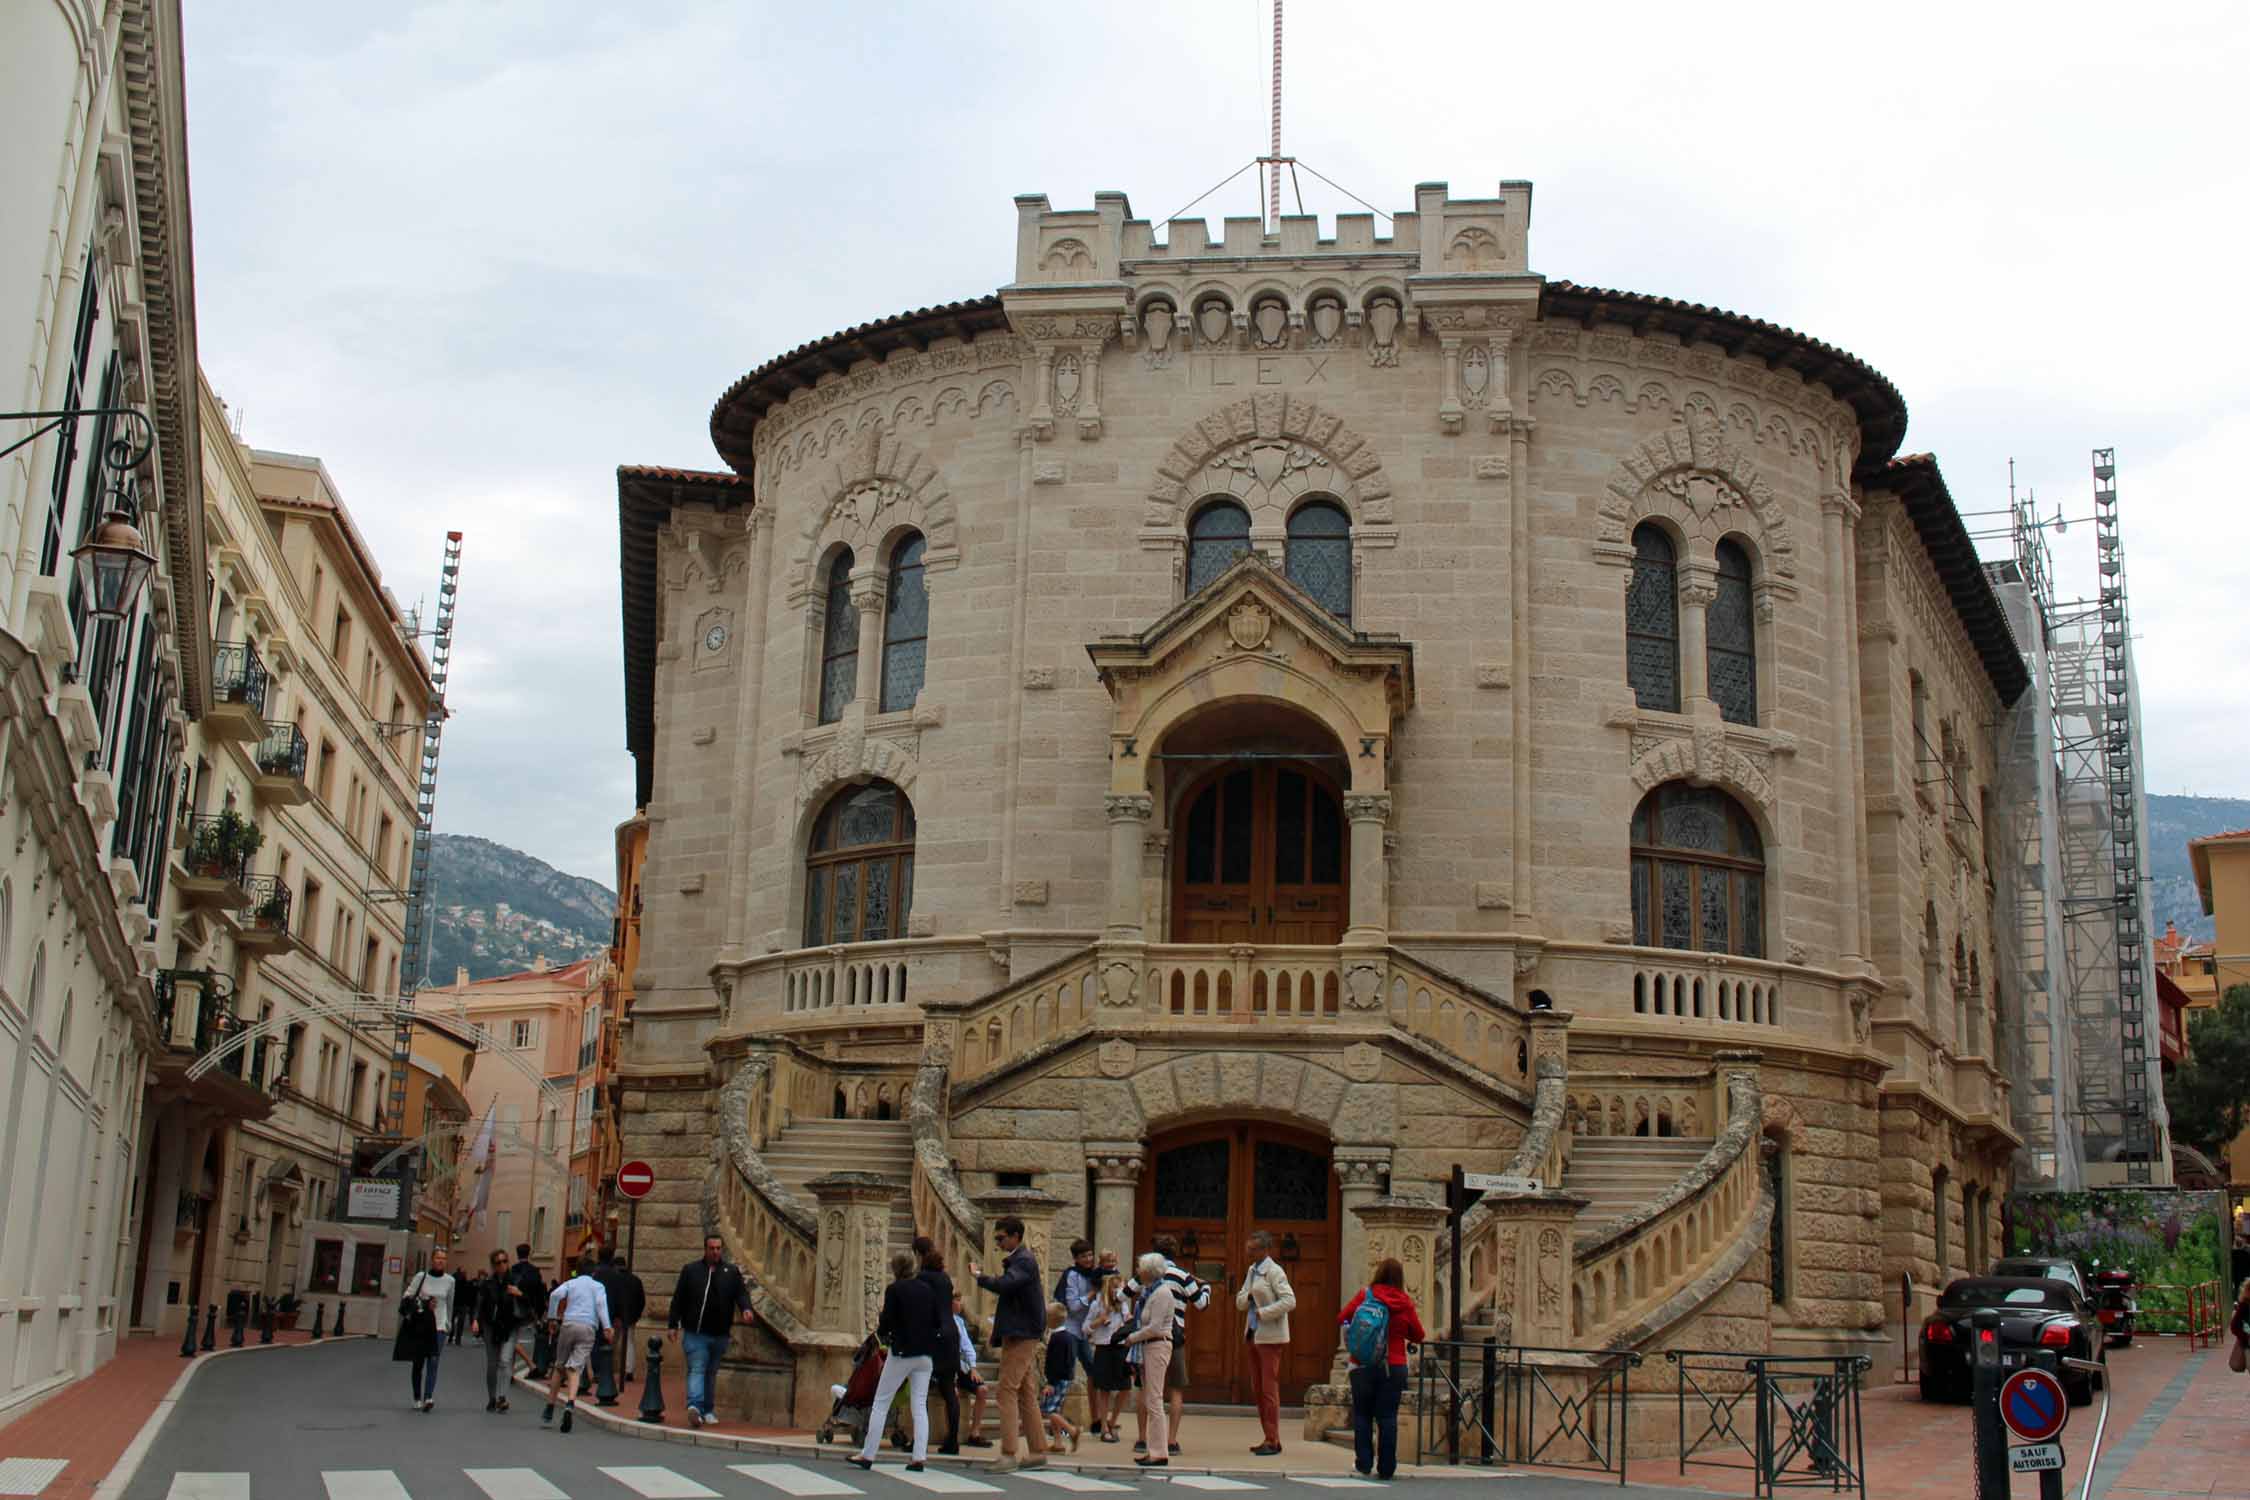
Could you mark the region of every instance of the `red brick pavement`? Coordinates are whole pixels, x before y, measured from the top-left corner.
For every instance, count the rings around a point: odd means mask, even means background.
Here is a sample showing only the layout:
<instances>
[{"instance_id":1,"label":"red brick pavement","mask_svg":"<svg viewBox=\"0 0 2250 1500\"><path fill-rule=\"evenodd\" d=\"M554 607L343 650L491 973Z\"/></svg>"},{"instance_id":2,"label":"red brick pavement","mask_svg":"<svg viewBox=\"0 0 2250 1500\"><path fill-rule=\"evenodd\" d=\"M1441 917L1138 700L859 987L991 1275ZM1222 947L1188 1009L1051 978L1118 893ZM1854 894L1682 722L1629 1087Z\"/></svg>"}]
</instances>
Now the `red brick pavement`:
<instances>
[{"instance_id":1,"label":"red brick pavement","mask_svg":"<svg viewBox=\"0 0 2250 1500\"><path fill-rule=\"evenodd\" d=\"M2169 1500L2180 1495L2235 1500L2250 1496L2250 1378L2230 1372L2226 1366L2226 1343L2209 1353L2167 1420L2111 1481L2105 1493L2109 1500Z\"/></svg>"},{"instance_id":2,"label":"red brick pavement","mask_svg":"<svg viewBox=\"0 0 2250 1500\"><path fill-rule=\"evenodd\" d=\"M0 1457L65 1459L66 1469L41 1492L40 1500L88 1500L187 1368L176 1341L151 1337L134 1337L123 1340L116 1355L91 1376L64 1387L0 1427ZM273 1347L310 1341L307 1332L280 1332Z\"/></svg>"}]
</instances>

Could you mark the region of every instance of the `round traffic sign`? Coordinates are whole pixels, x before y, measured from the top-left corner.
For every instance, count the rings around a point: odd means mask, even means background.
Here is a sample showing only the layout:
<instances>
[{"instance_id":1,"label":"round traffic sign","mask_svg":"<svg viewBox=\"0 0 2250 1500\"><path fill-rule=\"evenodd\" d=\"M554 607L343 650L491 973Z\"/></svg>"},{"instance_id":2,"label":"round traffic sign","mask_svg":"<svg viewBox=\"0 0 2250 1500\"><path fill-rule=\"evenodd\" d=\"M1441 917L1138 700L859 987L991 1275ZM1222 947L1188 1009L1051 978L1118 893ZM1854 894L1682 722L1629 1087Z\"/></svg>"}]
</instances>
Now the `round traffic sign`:
<instances>
[{"instance_id":1,"label":"round traffic sign","mask_svg":"<svg viewBox=\"0 0 2250 1500\"><path fill-rule=\"evenodd\" d=\"M2054 1439L2064 1429L2068 1413L2067 1397L2059 1381L2045 1370L2028 1367L2011 1374L2002 1385L1999 1399L2002 1421L2021 1442L2042 1443Z\"/></svg>"},{"instance_id":2,"label":"round traffic sign","mask_svg":"<svg viewBox=\"0 0 2250 1500\"><path fill-rule=\"evenodd\" d=\"M652 1168L644 1161L635 1160L623 1164L617 1172L616 1181L618 1193L629 1200L638 1200L648 1195L655 1183L655 1176Z\"/></svg>"}]
</instances>

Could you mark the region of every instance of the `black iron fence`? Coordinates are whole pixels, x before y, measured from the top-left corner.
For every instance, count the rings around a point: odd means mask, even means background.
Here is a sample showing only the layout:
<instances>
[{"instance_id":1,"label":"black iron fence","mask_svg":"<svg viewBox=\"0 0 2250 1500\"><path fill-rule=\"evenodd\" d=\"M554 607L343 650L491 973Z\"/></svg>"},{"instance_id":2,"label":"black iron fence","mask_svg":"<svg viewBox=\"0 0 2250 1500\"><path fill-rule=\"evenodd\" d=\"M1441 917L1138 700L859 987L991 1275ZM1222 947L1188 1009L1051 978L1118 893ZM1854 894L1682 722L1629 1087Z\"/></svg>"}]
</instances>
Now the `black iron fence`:
<instances>
[{"instance_id":1,"label":"black iron fence","mask_svg":"<svg viewBox=\"0 0 2250 1500\"><path fill-rule=\"evenodd\" d=\"M288 934L293 898L292 890L276 876L268 874L249 877L243 884L249 899L242 918L246 930L275 937Z\"/></svg>"},{"instance_id":2,"label":"black iron fence","mask_svg":"<svg viewBox=\"0 0 2250 1500\"><path fill-rule=\"evenodd\" d=\"M1676 1376L1677 1450L1681 1474L1691 1465L1750 1471L1754 1496L1770 1496L1785 1488L1814 1488L1867 1495L1860 1393L1871 1361L1863 1356L1787 1356L1717 1351L1674 1350L1664 1353Z\"/></svg>"},{"instance_id":3,"label":"black iron fence","mask_svg":"<svg viewBox=\"0 0 2250 1500\"><path fill-rule=\"evenodd\" d=\"M1433 1341L1420 1344L1415 1387L1416 1462L1531 1465L1613 1475L1625 1483L1632 1372L1643 1360L1637 1352L1507 1345L1488 1340L1480 1343Z\"/></svg>"},{"instance_id":4,"label":"black iron fence","mask_svg":"<svg viewBox=\"0 0 2250 1500\"><path fill-rule=\"evenodd\" d=\"M290 777L300 781L304 779L308 756L306 736L293 724L277 724L268 722L266 736L257 743L254 757L259 773L266 776Z\"/></svg>"},{"instance_id":5,"label":"black iron fence","mask_svg":"<svg viewBox=\"0 0 2250 1500\"><path fill-rule=\"evenodd\" d=\"M246 641L215 644L213 654L213 697L218 702L245 705L263 715L270 679L266 668L254 647Z\"/></svg>"}]
</instances>

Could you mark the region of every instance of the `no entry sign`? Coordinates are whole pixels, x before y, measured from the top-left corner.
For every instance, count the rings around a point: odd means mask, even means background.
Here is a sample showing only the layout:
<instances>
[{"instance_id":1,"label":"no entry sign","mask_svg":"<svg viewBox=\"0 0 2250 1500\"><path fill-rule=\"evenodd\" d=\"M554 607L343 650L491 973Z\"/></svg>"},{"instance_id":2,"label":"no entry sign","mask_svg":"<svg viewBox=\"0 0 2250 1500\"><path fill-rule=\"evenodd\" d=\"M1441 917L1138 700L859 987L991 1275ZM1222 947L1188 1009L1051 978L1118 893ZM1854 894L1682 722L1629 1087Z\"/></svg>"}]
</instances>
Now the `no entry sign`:
<instances>
[{"instance_id":1,"label":"no entry sign","mask_svg":"<svg viewBox=\"0 0 2250 1500\"><path fill-rule=\"evenodd\" d=\"M2024 1444L2043 1444L2059 1436L2067 1421L2068 1407L2066 1395L2059 1381L2042 1369L2028 1368L2012 1373L2002 1385L1999 1399L2001 1416L2008 1429Z\"/></svg>"},{"instance_id":2,"label":"no entry sign","mask_svg":"<svg viewBox=\"0 0 2250 1500\"><path fill-rule=\"evenodd\" d=\"M621 1196L632 1201L639 1201L652 1191L655 1181L653 1170L646 1162L635 1160L624 1164L619 1168L616 1179L617 1189Z\"/></svg>"}]
</instances>

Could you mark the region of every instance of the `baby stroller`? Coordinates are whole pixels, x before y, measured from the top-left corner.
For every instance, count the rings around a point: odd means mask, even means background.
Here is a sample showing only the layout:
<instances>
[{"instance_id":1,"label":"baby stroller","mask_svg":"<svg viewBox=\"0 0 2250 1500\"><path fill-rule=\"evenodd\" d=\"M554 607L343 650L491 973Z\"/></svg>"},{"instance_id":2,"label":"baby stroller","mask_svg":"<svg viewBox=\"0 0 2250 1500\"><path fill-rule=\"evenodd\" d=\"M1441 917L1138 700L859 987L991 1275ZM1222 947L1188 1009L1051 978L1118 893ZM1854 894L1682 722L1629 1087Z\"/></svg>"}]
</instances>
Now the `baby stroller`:
<instances>
[{"instance_id":1,"label":"baby stroller","mask_svg":"<svg viewBox=\"0 0 2250 1500\"><path fill-rule=\"evenodd\" d=\"M887 1357L878 1340L871 1334L855 1352L852 1368L845 1384L833 1387L834 1403L831 1412L816 1431L816 1443L831 1444L841 1437L854 1447L864 1442L873 1402ZM894 1449L910 1448L910 1439L895 1424L890 1436Z\"/></svg>"}]
</instances>

